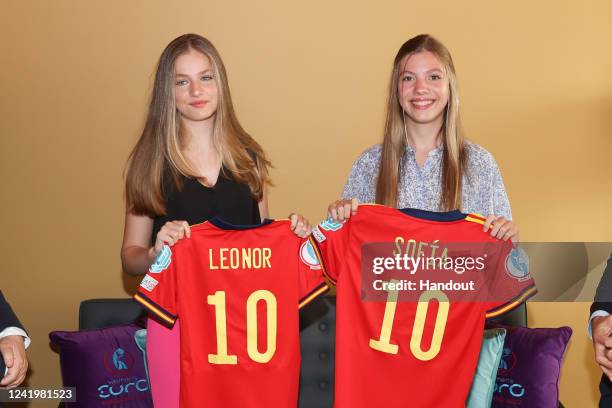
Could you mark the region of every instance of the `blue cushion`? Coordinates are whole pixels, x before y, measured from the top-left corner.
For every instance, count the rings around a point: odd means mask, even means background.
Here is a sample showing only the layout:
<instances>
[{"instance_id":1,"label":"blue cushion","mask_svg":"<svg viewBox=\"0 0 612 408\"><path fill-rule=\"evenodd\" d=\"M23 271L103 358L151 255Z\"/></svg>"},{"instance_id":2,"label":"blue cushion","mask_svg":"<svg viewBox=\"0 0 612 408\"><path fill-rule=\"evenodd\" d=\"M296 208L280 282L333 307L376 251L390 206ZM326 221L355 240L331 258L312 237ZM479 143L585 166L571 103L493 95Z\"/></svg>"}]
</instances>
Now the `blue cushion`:
<instances>
[{"instance_id":1,"label":"blue cushion","mask_svg":"<svg viewBox=\"0 0 612 408\"><path fill-rule=\"evenodd\" d=\"M503 349L506 329L493 329L485 330L477 367L468 398L466 404L466 408L477 408L490 407L492 401L498 369Z\"/></svg>"},{"instance_id":2,"label":"blue cushion","mask_svg":"<svg viewBox=\"0 0 612 408\"><path fill-rule=\"evenodd\" d=\"M136 343L138 347L141 351L143 356L146 375L150 388L150 382L147 363L146 348L146 339L147 329L140 329L135 332L134 337Z\"/></svg>"}]
</instances>

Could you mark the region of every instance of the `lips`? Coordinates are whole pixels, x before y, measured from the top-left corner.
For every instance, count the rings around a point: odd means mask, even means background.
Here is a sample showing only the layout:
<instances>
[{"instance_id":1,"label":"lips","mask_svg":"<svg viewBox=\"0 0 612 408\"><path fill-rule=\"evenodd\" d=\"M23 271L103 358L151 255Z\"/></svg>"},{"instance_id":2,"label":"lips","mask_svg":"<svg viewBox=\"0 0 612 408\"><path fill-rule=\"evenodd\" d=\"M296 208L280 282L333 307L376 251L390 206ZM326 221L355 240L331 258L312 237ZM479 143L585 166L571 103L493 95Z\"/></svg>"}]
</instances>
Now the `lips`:
<instances>
[{"instance_id":1,"label":"lips","mask_svg":"<svg viewBox=\"0 0 612 408\"><path fill-rule=\"evenodd\" d=\"M434 104L435 100L433 99L415 99L410 101L412 105L415 109L427 109Z\"/></svg>"},{"instance_id":2,"label":"lips","mask_svg":"<svg viewBox=\"0 0 612 408\"><path fill-rule=\"evenodd\" d=\"M190 105L197 108L201 108L205 106L207 102L199 100L197 101L191 102Z\"/></svg>"}]
</instances>

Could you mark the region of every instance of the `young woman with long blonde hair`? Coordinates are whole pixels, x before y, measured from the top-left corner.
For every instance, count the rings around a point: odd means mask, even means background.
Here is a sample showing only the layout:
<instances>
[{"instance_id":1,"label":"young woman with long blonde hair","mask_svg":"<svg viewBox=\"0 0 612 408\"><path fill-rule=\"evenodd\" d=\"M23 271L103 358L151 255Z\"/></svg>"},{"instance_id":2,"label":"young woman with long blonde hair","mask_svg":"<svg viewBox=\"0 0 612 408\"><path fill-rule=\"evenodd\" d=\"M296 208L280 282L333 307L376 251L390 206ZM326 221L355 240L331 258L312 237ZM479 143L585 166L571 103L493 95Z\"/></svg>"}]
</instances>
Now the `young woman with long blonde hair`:
<instances>
[{"instance_id":1,"label":"young woman with long blonde hair","mask_svg":"<svg viewBox=\"0 0 612 408\"><path fill-rule=\"evenodd\" d=\"M431 211L448 211L458 209L464 212L482 214L487 218L483 228L500 239L517 241L518 229L512 221L512 214L499 169L492 155L483 148L464 139L459 120L459 98L456 73L450 53L442 43L429 35L423 34L406 41L400 48L395 58L389 86L383 142L365 151L354 163L341 199L328 206L329 215L336 221L348 218L357 211L358 202L372 202L398 208L414 208Z\"/></svg>"},{"instance_id":2,"label":"young woman with long blonde hair","mask_svg":"<svg viewBox=\"0 0 612 408\"><path fill-rule=\"evenodd\" d=\"M270 162L261 147L241 126L234 111L225 68L218 52L208 39L195 34L186 34L175 39L165 48L158 62L148 113L142 134L131 154L127 165L125 194L126 200L125 227L121 255L124 270L130 275L144 275L165 244L172 246L179 240L190 236L189 225L203 222L215 216L233 224L257 224L269 216L265 189L270 183L268 172ZM148 323L147 350L154 404L161 407L178 407L180 374L179 363L179 324L170 330L150 319ZM309 222L299 215L291 215L291 228L297 236L306 237L310 232Z\"/></svg>"}]
</instances>

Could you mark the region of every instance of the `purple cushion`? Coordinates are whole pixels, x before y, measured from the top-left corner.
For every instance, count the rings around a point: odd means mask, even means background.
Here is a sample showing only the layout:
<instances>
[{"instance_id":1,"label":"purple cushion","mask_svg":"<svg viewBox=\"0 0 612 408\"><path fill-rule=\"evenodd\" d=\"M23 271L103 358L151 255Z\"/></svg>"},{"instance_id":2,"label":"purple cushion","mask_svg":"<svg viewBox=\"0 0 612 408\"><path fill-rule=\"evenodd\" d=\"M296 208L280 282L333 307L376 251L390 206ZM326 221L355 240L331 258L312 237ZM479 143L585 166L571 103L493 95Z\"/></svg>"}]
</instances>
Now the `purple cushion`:
<instances>
[{"instance_id":1,"label":"purple cushion","mask_svg":"<svg viewBox=\"0 0 612 408\"><path fill-rule=\"evenodd\" d=\"M518 408L523 407L558 408L559 392L558 385L563 356L572 332L570 327L552 328L520 328L503 326L507 331L494 390L492 408Z\"/></svg>"},{"instance_id":2,"label":"purple cushion","mask_svg":"<svg viewBox=\"0 0 612 408\"><path fill-rule=\"evenodd\" d=\"M149 408L153 406L145 371L143 354L137 346L134 337L135 332L142 328L136 325L127 325L110 328L75 332L55 331L50 333L51 342L57 345L60 349L60 360L63 382L65 387L76 387L77 402L65 404L69 407L110 407Z\"/></svg>"}]
</instances>

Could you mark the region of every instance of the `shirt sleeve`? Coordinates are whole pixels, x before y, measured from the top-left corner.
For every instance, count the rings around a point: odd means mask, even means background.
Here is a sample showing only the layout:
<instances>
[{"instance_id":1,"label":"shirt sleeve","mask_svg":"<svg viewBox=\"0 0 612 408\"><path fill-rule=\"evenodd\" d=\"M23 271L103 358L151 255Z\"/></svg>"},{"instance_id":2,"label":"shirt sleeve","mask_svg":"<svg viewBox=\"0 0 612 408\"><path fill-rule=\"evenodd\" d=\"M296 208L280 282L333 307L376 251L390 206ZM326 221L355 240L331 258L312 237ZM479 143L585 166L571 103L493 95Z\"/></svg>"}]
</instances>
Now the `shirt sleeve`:
<instances>
[{"instance_id":1,"label":"shirt sleeve","mask_svg":"<svg viewBox=\"0 0 612 408\"><path fill-rule=\"evenodd\" d=\"M380 146L378 145L365 151L354 163L341 196L344 199L348 199L357 198L362 203L369 203L375 201L376 184L378 175L380 158Z\"/></svg>"},{"instance_id":2,"label":"shirt sleeve","mask_svg":"<svg viewBox=\"0 0 612 408\"><path fill-rule=\"evenodd\" d=\"M165 245L143 279L134 298L141 304L154 316L163 323L169 326L173 325L178 315L177 308L176 256L172 252L169 246Z\"/></svg>"},{"instance_id":3,"label":"shirt sleeve","mask_svg":"<svg viewBox=\"0 0 612 408\"><path fill-rule=\"evenodd\" d=\"M329 288L323 276L320 261L314 248L315 244L311 234L308 239L303 240L300 246L300 251L298 264L299 282L299 307L300 309L309 303L317 297L327 292Z\"/></svg>"},{"instance_id":4,"label":"shirt sleeve","mask_svg":"<svg viewBox=\"0 0 612 408\"><path fill-rule=\"evenodd\" d=\"M499 240L498 247L499 252L496 256L496 264L486 272L491 275L488 279L489 293L491 303L486 313L487 318L495 317L505 313L515 308L537 293L534 281L529 272L529 262L527 254L520 246L514 247L513 243L509 241L505 242Z\"/></svg>"},{"instance_id":5,"label":"shirt sleeve","mask_svg":"<svg viewBox=\"0 0 612 408\"><path fill-rule=\"evenodd\" d=\"M314 249L321 265L321 269L331 284L335 285L344 265L346 265L345 259L348 252L349 232L352 218L342 223L335 222L330 218L314 228L312 233Z\"/></svg>"}]
</instances>

